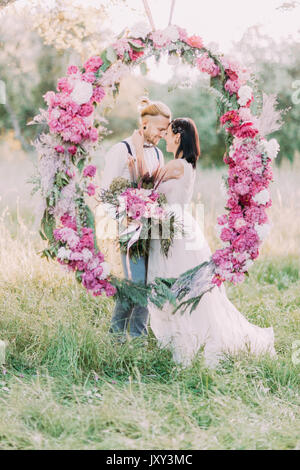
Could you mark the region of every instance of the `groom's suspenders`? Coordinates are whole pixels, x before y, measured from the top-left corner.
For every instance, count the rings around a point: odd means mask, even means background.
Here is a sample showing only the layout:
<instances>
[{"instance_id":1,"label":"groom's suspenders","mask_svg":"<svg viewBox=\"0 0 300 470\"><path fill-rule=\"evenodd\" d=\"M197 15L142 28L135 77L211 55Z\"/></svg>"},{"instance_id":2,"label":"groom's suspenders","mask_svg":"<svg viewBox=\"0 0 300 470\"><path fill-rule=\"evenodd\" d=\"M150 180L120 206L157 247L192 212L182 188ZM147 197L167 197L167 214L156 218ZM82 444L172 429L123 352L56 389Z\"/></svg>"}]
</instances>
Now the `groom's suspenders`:
<instances>
[{"instance_id":1,"label":"groom's suspenders","mask_svg":"<svg viewBox=\"0 0 300 470\"><path fill-rule=\"evenodd\" d=\"M131 156L133 156L132 153L130 146L127 141L123 141L120 143L124 143L126 145L128 152ZM157 147L154 147L154 149L155 149L158 161L159 161L159 153Z\"/></svg>"}]
</instances>

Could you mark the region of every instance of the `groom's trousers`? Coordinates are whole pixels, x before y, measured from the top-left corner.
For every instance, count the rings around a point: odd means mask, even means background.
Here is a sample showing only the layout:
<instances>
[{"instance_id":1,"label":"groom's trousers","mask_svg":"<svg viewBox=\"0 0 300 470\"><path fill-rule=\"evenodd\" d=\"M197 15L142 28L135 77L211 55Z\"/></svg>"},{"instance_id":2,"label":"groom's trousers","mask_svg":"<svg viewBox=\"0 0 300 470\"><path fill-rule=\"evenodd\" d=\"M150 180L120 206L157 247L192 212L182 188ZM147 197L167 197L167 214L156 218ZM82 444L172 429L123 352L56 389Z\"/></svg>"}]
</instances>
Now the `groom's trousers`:
<instances>
[{"instance_id":1,"label":"groom's trousers","mask_svg":"<svg viewBox=\"0 0 300 470\"><path fill-rule=\"evenodd\" d=\"M143 335L147 335L148 332L147 327L149 312L147 307L143 307L139 305L133 305L127 308L123 306L121 302L117 299L111 322L110 332L115 333L126 333L129 328L129 336L136 337ZM133 282L142 282L146 283L146 258L141 256L135 264L130 258L130 266ZM123 269L126 278L129 279L126 263L126 254L121 254Z\"/></svg>"}]
</instances>

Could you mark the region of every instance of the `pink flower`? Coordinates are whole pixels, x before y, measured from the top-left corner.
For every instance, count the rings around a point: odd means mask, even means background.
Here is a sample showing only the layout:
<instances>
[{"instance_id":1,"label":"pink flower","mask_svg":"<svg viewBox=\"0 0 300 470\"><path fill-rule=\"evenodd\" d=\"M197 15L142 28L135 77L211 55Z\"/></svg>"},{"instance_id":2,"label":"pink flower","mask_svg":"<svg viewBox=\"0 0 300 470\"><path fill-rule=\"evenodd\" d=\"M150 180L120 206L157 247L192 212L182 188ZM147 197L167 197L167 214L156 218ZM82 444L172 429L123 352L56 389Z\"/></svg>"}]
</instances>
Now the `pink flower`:
<instances>
[{"instance_id":1,"label":"pink flower","mask_svg":"<svg viewBox=\"0 0 300 470\"><path fill-rule=\"evenodd\" d=\"M69 170L68 168L66 171L67 176L70 176L68 177L73 178L75 176L75 172L71 172L70 168Z\"/></svg>"},{"instance_id":2,"label":"pink flower","mask_svg":"<svg viewBox=\"0 0 300 470\"><path fill-rule=\"evenodd\" d=\"M249 186L247 184L243 183L236 183L234 187L235 190L238 194L243 195L247 194L249 191Z\"/></svg>"},{"instance_id":3,"label":"pink flower","mask_svg":"<svg viewBox=\"0 0 300 470\"><path fill-rule=\"evenodd\" d=\"M220 119L221 124L223 125L227 122L229 122L234 125L238 125L240 121L240 117L237 111L236 110L232 110L225 113Z\"/></svg>"},{"instance_id":4,"label":"pink flower","mask_svg":"<svg viewBox=\"0 0 300 470\"><path fill-rule=\"evenodd\" d=\"M225 242L230 241L231 241L232 236L231 231L231 230L227 228L223 228L223 229L220 236L221 240Z\"/></svg>"},{"instance_id":5,"label":"pink flower","mask_svg":"<svg viewBox=\"0 0 300 470\"><path fill-rule=\"evenodd\" d=\"M93 127L89 132L89 139L94 142L96 142L98 139L98 133L97 129Z\"/></svg>"},{"instance_id":6,"label":"pink flower","mask_svg":"<svg viewBox=\"0 0 300 470\"><path fill-rule=\"evenodd\" d=\"M95 184L89 183L89 185L87 187L87 192L89 196L93 196L95 194L95 190L97 186L93 185Z\"/></svg>"},{"instance_id":7,"label":"pink flower","mask_svg":"<svg viewBox=\"0 0 300 470\"><path fill-rule=\"evenodd\" d=\"M87 82L92 83L95 81L95 73L91 71L87 72L83 74L82 75L82 80Z\"/></svg>"},{"instance_id":8,"label":"pink flower","mask_svg":"<svg viewBox=\"0 0 300 470\"><path fill-rule=\"evenodd\" d=\"M60 219L63 226L71 228L76 231L77 229L76 222L75 218L72 217L68 214L64 214Z\"/></svg>"},{"instance_id":9,"label":"pink flower","mask_svg":"<svg viewBox=\"0 0 300 470\"><path fill-rule=\"evenodd\" d=\"M225 71L230 80L235 81L237 81L239 77L238 76L237 72L233 70L229 69L225 69Z\"/></svg>"},{"instance_id":10,"label":"pink flower","mask_svg":"<svg viewBox=\"0 0 300 470\"><path fill-rule=\"evenodd\" d=\"M112 285L108 283L107 283L105 287L105 291L107 296L111 296L115 295L117 291L115 287Z\"/></svg>"},{"instance_id":11,"label":"pink flower","mask_svg":"<svg viewBox=\"0 0 300 470\"><path fill-rule=\"evenodd\" d=\"M88 166L84 168L83 173L84 176L87 177L94 177L96 173L97 170L96 166L92 165L88 165Z\"/></svg>"},{"instance_id":12,"label":"pink flower","mask_svg":"<svg viewBox=\"0 0 300 470\"><path fill-rule=\"evenodd\" d=\"M53 106L56 100L56 95L54 91L49 91L43 95L43 97L45 101L48 106Z\"/></svg>"},{"instance_id":13,"label":"pink flower","mask_svg":"<svg viewBox=\"0 0 300 470\"><path fill-rule=\"evenodd\" d=\"M68 147L68 151L71 155L75 155L77 151L77 147L75 145L71 145L73 146Z\"/></svg>"},{"instance_id":14,"label":"pink flower","mask_svg":"<svg viewBox=\"0 0 300 470\"><path fill-rule=\"evenodd\" d=\"M183 28L178 27L179 39L182 41L186 42L187 38L188 40L188 35L187 31Z\"/></svg>"},{"instance_id":15,"label":"pink flower","mask_svg":"<svg viewBox=\"0 0 300 470\"><path fill-rule=\"evenodd\" d=\"M86 117L92 114L94 110L94 108L92 104L88 103L85 103L81 105L80 110L79 112L80 116Z\"/></svg>"},{"instance_id":16,"label":"pink flower","mask_svg":"<svg viewBox=\"0 0 300 470\"><path fill-rule=\"evenodd\" d=\"M202 38L196 35L194 35L192 36L187 38L185 42L189 45L194 48L199 48L199 49L203 48L203 42Z\"/></svg>"},{"instance_id":17,"label":"pink flower","mask_svg":"<svg viewBox=\"0 0 300 470\"><path fill-rule=\"evenodd\" d=\"M73 65L72 65L68 67L67 72L68 75L75 74L77 74L79 71L78 67Z\"/></svg>"},{"instance_id":18,"label":"pink flower","mask_svg":"<svg viewBox=\"0 0 300 470\"><path fill-rule=\"evenodd\" d=\"M72 92L73 88L73 86L69 83L68 78L64 77L60 79L59 79L57 83L57 90L67 94L69 94Z\"/></svg>"},{"instance_id":19,"label":"pink flower","mask_svg":"<svg viewBox=\"0 0 300 470\"><path fill-rule=\"evenodd\" d=\"M228 221L228 217L225 213L224 215L218 217L217 220L218 224L221 225L225 225Z\"/></svg>"},{"instance_id":20,"label":"pink flower","mask_svg":"<svg viewBox=\"0 0 300 470\"><path fill-rule=\"evenodd\" d=\"M237 80L230 80L229 78L225 84L225 90L229 92L230 94L231 95L235 93L237 93L241 86L240 82Z\"/></svg>"},{"instance_id":21,"label":"pink flower","mask_svg":"<svg viewBox=\"0 0 300 470\"><path fill-rule=\"evenodd\" d=\"M100 56L93 56L85 62L83 66L85 70L85 72L96 72L100 67L103 63L103 61Z\"/></svg>"},{"instance_id":22,"label":"pink flower","mask_svg":"<svg viewBox=\"0 0 300 470\"><path fill-rule=\"evenodd\" d=\"M258 134L258 130L253 128L251 124L247 123L243 123L239 126L234 126L230 128L227 129L230 133L236 136L236 137L244 139L245 138L253 138Z\"/></svg>"},{"instance_id":23,"label":"pink flower","mask_svg":"<svg viewBox=\"0 0 300 470\"><path fill-rule=\"evenodd\" d=\"M65 150L63 146L59 145L54 147L57 152L60 153L64 153Z\"/></svg>"},{"instance_id":24,"label":"pink flower","mask_svg":"<svg viewBox=\"0 0 300 470\"><path fill-rule=\"evenodd\" d=\"M85 272L82 276L82 284L88 289L93 289L97 284L97 280L91 272Z\"/></svg>"},{"instance_id":25,"label":"pink flower","mask_svg":"<svg viewBox=\"0 0 300 470\"><path fill-rule=\"evenodd\" d=\"M200 71L206 73L207 73L213 77L215 77L220 74L220 70L219 66L216 65L213 59L208 56L208 53L204 53L201 57L197 59L197 65Z\"/></svg>"},{"instance_id":26,"label":"pink flower","mask_svg":"<svg viewBox=\"0 0 300 470\"><path fill-rule=\"evenodd\" d=\"M106 94L104 89L102 87L98 86L95 88L94 89L93 94L91 100L92 102L96 102L98 103L104 98L105 94Z\"/></svg>"}]
</instances>

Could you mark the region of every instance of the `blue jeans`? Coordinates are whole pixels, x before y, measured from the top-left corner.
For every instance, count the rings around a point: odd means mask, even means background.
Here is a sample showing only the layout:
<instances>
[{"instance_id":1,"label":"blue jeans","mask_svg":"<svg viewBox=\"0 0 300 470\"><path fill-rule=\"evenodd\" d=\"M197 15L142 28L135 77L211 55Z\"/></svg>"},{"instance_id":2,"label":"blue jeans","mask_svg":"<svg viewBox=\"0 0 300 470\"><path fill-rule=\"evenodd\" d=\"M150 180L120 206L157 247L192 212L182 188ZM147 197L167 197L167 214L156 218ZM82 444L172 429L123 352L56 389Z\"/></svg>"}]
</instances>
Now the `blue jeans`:
<instances>
[{"instance_id":1,"label":"blue jeans","mask_svg":"<svg viewBox=\"0 0 300 470\"><path fill-rule=\"evenodd\" d=\"M148 334L147 325L149 313L147 307L143 307L139 305L133 305L127 308L118 300L117 300L111 322L110 332L115 333L121 333L125 334L129 327L129 332L132 337L136 337ZM144 282L146 285L146 258L141 256L135 264L130 258L130 266L133 282ZM127 279L129 279L126 263L126 255L122 253L121 256L124 274Z\"/></svg>"}]
</instances>

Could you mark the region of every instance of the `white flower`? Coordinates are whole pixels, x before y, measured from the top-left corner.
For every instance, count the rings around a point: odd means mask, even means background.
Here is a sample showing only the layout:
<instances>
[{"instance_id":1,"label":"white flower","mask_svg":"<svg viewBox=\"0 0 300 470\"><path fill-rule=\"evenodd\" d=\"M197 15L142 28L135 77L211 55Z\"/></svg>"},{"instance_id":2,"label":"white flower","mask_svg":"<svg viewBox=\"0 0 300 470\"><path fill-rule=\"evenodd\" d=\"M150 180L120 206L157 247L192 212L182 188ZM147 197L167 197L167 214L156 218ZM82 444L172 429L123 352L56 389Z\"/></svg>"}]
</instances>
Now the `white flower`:
<instances>
[{"instance_id":1,"label":"white flower","mask_svg":"<svg viewBox=\"0 0 300 470\"><path fill-rule=\"evenodd\" d=\"M91 83L79 80L75 82L75 84L74 88L70 96L73 101L77 104L80 105L88 102L92 96L93 94L93 88Z\"/></svg>"},{"instance_id":2,"label":"white flower","mask_svg":"<svg viewBox=\"0 0 300 470\"><path fill-rule=\"evenodd\" d=\"M168 56L168 64L172 66L177 65L179 62L179 56L177 54L173 54L173 53Z\"/></svg>"},{"instance_id":3,"label":"white flower","mask_svg":"<svg viewBox=\"0 0 300 470\"><path fill-rule=\"evenodd\" d=\"M240 105L241 106L245 106L252 97L253 90L252 89L252 88L246 85L240 88L238 92L239 98L238 102Z\"/></svg>"},{"instance_id":4,"label":"white flower","mask_svg":"<svg viewBox=\"0 0 300 470\"><path fill-rule=\"evenodd\" d=\"M256 194L253 198L254 201L261 205L265 205L270 199L270 195L268 190L266 189L264 189L264 190Z\"/></svg>"},{"instance_id":5,"label":"white flower","mask_svg":"<svg viewBox=\"0 0 300 470\"><path fill-rule=\"evenodd\" d=\"M249 259L245 262L244 269L246 271L250 270L249 269L253 264L254 263L253 260Z\"/></svg>"},{"instance_id":6,"label":"white flower","mask_svg":"<svg viewBox=\"0 0 300 470\"><path fill-rule=\"evenodd\" d=\"M172 41L173 42L177 41L179 39L179 35L178 28L174 25L169 25L164 31L164 32L168 39Z\"/></svg>"},{"instance_id":7,"label":"white flower","mask_svg":"<svg viewBox=\"0 0 300 470\"><path fill-rule=\"evenodd\" d=\"M120 62L117 62L111 66L104 74L101 78L99 82L100 85L104 87L115 87L115 83L119 83L126 73L127 74L129 71L129 67L124 64Z\"/></svg>"},{"instance_id":8,"label":"white flower","mask_svg":"<svg viewBox=\"0 0 300 470\"><path fill-rule=\"evenodd\" d=\"M261 225L257 224L256 223L254 227L258 235L260 240L263 241L268 235L270 231L271 226L269 225L271 224L263 224Z\"/></svg>"},{"instance_id":9,"label":"white flower","mask_svg":"<svg viewBox=\"0 0 300 470\"><path fill-rule=\"evenodd\" d=\"M60 247L57 254L57 258L64 260L65 259L70 260L70 256L72 252L70 249L66 249L65 247Z\"/></svg>"},{"instance_id":10,"label":"white flower","mask_svg":"<svg viewBox=\"0 0 300 470\"><path fill-rule=\"evenodd\" d=\"M241 107L239 110L239 115L241 120L244 122L251 121L252 123L255 118L252 114L250 109L246 107Z\"/></svg>"},{"instance_id":11,"label":"white flower","mask_svg":"<svg viewBox=\"0 0 300 470\"><path fill-rule=\"evenodd\" d=\"M86 263L90 260L92 259L93 255L91 251L87 248L84 248L82 251L83 261Z\"/></svg>"},{"instance_id":12,"label":"white flower","mask_svg":"<svg viewBox=\"0 0 300 470\"><path fill-rule=\"evenodd\" d=\"M110 264L106 262L103 262L101 265L103 269L103 273L102 274L99 278L100 280L103 279L107 278L110 273Z\"/></svg>"},{"instance_id":13,"label":"white flower","mask_svg":"<svg viewBox=\"0 0 300 470\"><path fill-rule=\"evenodd\" d=\"M238 230L242 227L248 224L246 222L243 218L239 218L237 219L236 220L234 226L236 230Z\"/></svg>"},{"instance_id":14,"label":"white flower","mask_svg":"<svg viewBox=\"0 0 300 470\"><path fill-rule=\"evenodd\" d=\"M269 141L264 141L264 147L267 154L269 158L274 159L277 157L278 153L280 150L280 146L278 142L275 138L274 138Z\"/></svg>"},{"instance_id":15,"label":"white flower","mask_svg":"<svg viewBox=\"0 0 300 470\"><path fill-rule=\"evenodd\" d=\"M132 28L130 32L130 37L137 39L139 38L144 39L145 39L147 35L151 32L151 30L150 26L147 25L149 24L142 22L138 22L140 23L136 23Z\"/></svg>"}]
</instances>

